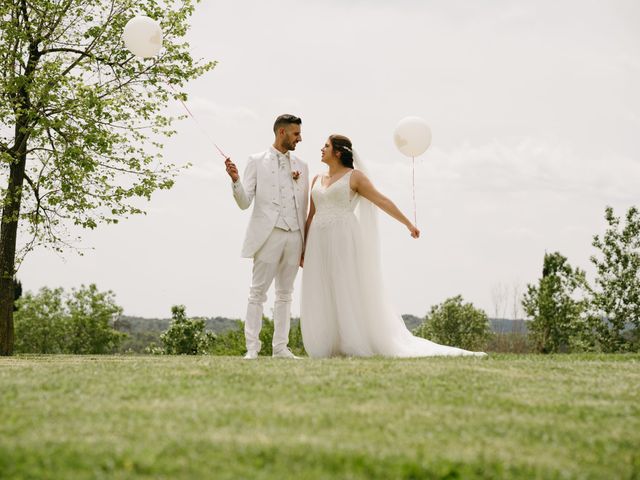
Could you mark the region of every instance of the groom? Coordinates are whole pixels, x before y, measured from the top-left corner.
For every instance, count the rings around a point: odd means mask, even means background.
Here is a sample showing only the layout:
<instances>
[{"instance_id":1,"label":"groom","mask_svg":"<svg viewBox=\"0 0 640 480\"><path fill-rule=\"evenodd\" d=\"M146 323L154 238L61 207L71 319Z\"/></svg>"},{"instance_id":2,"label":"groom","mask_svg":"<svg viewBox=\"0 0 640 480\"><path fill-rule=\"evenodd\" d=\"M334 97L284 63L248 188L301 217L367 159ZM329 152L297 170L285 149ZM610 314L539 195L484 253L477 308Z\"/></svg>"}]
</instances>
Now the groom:
<instances>
[{"instance_id":1,"label":"groom","mask_svg":"<svg viewBox=\"0 0 640 480\"><path fill-rule=\"evenodd\" d=\"M259 336L262 325L263 305L267 298L267 292L275 277L276 296L274 314L273 357L296 358L288 347L293 285L300 263L303 248L304 232L308 203L308 165L291 153L301 140L301 118L286 114L276 118L273 128L275 136L274 144L266 151L249 157L242 184L236 165L228 158L225 163L226 170L233 182L232 186L234 198L241 209L247 209L255 197L255 202L242 249L242 257L253 258L252 279L245 322L246 354L244 359L256 359L261 347Z\"/></svg>"}]
</instances>

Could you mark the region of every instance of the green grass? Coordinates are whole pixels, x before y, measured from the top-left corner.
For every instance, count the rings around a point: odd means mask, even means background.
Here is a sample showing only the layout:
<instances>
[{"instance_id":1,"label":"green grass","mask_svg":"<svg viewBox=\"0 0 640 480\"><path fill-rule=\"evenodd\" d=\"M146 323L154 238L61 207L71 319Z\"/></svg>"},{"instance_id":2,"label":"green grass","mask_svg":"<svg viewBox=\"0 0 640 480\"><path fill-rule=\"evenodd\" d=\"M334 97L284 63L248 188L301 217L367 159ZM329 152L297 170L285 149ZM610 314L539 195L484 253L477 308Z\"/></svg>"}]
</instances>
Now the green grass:
<instances>
[{"instance_id":1,"label":"green grass","mask_svg":"<svg viewBox=\"0 0 640 480\"><path fill-rule=\"evenodd\" d=\"M443 358L400 360L383 359L281 360L262 358L254 362L228 357L29 356L0 359L0 478L125 478L174 479L178 478L253 479L288 478L314 479L549 478L640 479L640 355L603 355L539 356L493 355L487 359Z\"/></svg>"}]
</instances>

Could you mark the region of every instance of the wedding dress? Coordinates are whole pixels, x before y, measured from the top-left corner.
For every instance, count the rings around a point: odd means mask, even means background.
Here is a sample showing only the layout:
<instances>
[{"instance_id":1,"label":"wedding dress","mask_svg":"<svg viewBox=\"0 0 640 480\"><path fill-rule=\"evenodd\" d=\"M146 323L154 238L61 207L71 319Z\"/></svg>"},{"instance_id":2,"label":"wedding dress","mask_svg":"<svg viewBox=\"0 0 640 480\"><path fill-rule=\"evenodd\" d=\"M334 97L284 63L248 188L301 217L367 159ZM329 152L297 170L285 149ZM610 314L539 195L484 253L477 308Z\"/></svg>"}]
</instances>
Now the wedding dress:
<instances>
[{"instance_id":1,"label":"wedding dress","mask_svg":"<svg viewBox=\"0 0 640 480\"><path fill-rule=\"evenodd\" d=\"M377 207L350 189L351 170L326 188L318 176L311 193L316 210L307 237L302 281L301 328L305 348L310 357L355 356L370 356L407 357L472 355L483 356L487 354L442 345L414 336L406 327L400 315L396 314L387 299L381 272L377 228ZM361 162L356 158L355 168L361 169Z\"/></svg>"}]
</instances>

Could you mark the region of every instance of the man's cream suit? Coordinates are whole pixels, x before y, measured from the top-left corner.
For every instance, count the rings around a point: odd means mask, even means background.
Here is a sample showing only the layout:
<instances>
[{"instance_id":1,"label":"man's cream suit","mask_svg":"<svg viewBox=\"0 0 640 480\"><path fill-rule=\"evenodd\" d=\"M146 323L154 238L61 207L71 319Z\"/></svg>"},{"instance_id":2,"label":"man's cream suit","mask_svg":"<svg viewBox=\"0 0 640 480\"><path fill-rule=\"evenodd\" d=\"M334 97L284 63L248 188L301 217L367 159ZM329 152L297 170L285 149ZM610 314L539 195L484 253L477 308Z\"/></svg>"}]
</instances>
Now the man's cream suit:
<instances>
[{"instance_id":1,"label":"man's cream suit","mask_svg":"<svg viewBox=\"0 0 640 480\"><path fill-rule=\"evenodd\" d=\"M247 351L260 351L259 333L262 323L263 305L267 298L266 294L275 277L276 297L274 311L274 326L273 351L278 352L287 347L290 324L290 313L293 285L298 269L303 246L304 227L307 215L309 187L308 166L289 151L285 156L272 147L265 152L250 156L243 178L232 184L234 198L241 209L247 209L254 200L254 206L242 249L241 256L254 259L252 281L245 320L245 332ZM298 179L293 178L293 172L299 172Z\"/></svg>"}]
</instances>

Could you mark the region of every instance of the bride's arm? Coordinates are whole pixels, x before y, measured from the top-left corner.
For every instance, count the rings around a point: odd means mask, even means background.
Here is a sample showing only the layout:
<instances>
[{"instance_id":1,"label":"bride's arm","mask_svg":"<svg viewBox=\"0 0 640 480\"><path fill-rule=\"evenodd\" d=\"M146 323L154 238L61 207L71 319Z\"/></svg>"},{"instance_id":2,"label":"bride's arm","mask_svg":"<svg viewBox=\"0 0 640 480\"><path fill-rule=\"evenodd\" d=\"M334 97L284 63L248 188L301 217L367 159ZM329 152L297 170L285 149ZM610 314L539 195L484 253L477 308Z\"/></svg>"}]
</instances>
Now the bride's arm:
<instances>
[{"instance_id":1,"label":"bride's arm","mask_svg":"<svg viewBox=\"0 0 640 480\"><path fill-rule=\"evenodd\" d=\"M300 265L302 268L304 261L304 255L307 241L308 233L313 217L315 213L315 205L313 201L313 198L310 194L310 208L307 219L305 224L303 248ZM313 180L311 186L311 190L312 190L318 176L316 175Z\"/></svg>"},{"instance_id":2,"label":"bride's arm","mask_svg":"<svg viewBox=\"0 0 640 480\"><path fill-rule=\"evenodd\" d=\"M420 232L398 208L392 201L377 190L365 174L358 170L354 170L351 175L350 186L354 191L370 201L392 217L397 220L408 228L413 238L419 238Z\"/></svg>"}]
</instances>

